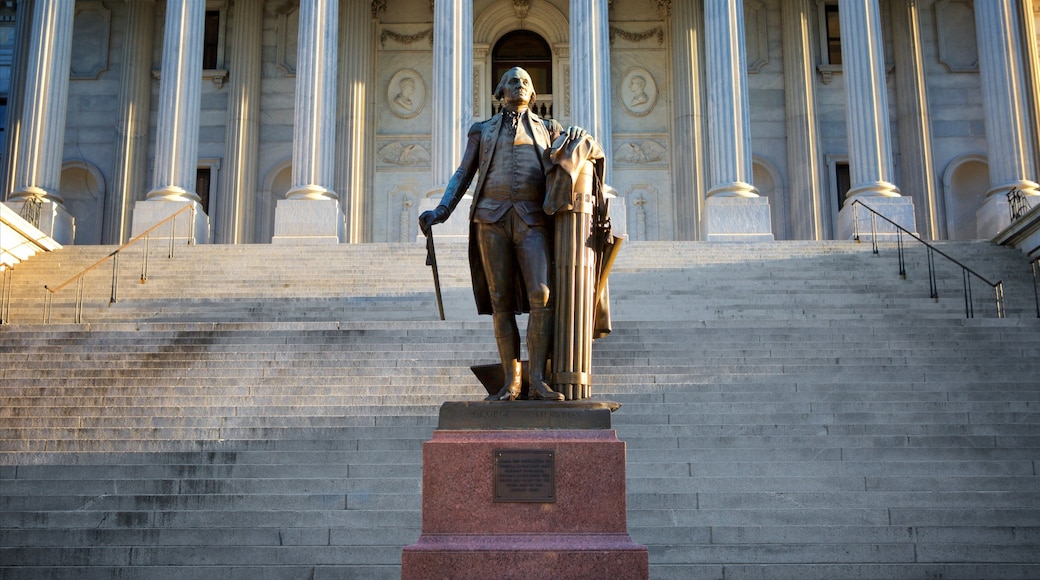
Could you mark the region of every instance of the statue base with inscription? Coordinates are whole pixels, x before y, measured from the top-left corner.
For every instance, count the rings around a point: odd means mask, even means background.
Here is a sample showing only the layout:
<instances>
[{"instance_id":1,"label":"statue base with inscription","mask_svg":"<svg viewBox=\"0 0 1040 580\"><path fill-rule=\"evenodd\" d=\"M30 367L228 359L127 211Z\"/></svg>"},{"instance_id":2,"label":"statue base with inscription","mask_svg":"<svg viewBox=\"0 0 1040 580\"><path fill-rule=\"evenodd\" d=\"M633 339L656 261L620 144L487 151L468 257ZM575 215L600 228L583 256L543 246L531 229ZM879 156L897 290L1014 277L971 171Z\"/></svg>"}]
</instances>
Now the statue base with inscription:
<instances>
[{"instance_id":1,"label":"statue base with inscription","mask_svg":"<svg viewBox=\"0 0 1040 580\"><path fill-rule=\"evenodd\" d=\"M402 579L481 578L648 578L648 548L632 542L627 530L625 460L626 447L610 426L610 414L619 404L585 399L580 401L448 402L441 407L438 428L423 446L422 532L418 542L403 549Z\"/></svg>"}]
</instances>

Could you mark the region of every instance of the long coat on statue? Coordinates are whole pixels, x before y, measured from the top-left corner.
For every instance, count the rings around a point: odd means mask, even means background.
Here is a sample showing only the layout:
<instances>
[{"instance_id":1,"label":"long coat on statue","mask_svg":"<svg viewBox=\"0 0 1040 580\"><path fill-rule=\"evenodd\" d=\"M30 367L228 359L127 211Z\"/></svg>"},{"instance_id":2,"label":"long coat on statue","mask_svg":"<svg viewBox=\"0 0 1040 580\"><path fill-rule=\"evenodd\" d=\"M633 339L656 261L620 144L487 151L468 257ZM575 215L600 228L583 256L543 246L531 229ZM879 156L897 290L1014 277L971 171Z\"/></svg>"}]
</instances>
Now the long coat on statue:
<instances>
[{"instance_id":1,"label":"long coat on statue","mask_svg":"<svg viewBox=\"0 0 1040 580\"><path fill-rule=\"evenodd\" d=\"M503 123L503 115L499 112L486 121L474 123L468 131L466 147L460 165L448 183L441 204L453 210L461 200L473 179L478 173L470 214L469 259L474 296L479 314L492 314L490 294L476 233L476 225L472 219L482 196L485 177L493 157ZM531 132L544 175L550 166L545 153L554 141L564 130L556 120L544 120L528 110L521 115L519 121L525 124ZM517 297L517 312L529 312L526 293L521 290L514 293ZM514 288L521 289L525 287L522 280L518 280ZM542 214L541 207L531 209ZM521 276L519 266L514 270Z\"/></svg>"}]
</instances>

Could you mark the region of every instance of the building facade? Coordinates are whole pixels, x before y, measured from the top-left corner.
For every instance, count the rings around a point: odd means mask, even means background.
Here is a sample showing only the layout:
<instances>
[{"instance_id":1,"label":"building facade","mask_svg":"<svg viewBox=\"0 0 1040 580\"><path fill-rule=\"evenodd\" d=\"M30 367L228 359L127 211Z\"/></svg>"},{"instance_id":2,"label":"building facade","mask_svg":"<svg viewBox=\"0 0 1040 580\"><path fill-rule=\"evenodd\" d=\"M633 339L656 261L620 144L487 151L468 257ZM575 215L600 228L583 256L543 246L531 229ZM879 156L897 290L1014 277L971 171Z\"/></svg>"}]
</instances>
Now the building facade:
<instances>
[{"instance_id":1,"label":"building facade","mask_svg":"<svg viewBox=\"0 0 1040 580\"><path fill-rule=\"evenodd\" d=\"M589 129L607 153L615 225L634 240L849 240L863 216L851 208L857 199L926 239L992 238L1009 224L1008 191L1039 200L1036 15L1032 0L75 0L7 0L0 3L0 117L4 125L0 179L4 200L61 243L116 244L151 228L176 211L196 241L214 243L345 243L414 241L417 214L435 204L461 156L467 126L496 112L492 93L502 72L512 66L525 66L535 79L537 113ZM457 219L443 227L451 234L465 231Z\"/></svg>"}]
</instances>

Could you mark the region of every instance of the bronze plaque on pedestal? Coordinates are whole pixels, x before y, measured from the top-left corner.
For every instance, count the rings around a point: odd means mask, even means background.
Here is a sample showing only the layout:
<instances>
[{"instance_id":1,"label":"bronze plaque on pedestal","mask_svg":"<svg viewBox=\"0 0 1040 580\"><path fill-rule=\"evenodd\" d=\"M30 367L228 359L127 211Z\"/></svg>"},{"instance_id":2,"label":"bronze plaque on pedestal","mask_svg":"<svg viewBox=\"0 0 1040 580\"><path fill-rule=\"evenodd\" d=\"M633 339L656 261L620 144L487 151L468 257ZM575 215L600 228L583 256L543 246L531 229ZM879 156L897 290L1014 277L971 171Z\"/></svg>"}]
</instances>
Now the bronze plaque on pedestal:
<instances>
[{"instance_id":1,"label":"bronze plaque on pedestal","mask_svg":"<svg viewBox=\"0 0 1040 580\"><path fill-rule=\"evenodd\" d=\"M550 450L494 450L494 502L514 502L555 503L555 474L554 453Z\"/></svg>"}]
</instances>

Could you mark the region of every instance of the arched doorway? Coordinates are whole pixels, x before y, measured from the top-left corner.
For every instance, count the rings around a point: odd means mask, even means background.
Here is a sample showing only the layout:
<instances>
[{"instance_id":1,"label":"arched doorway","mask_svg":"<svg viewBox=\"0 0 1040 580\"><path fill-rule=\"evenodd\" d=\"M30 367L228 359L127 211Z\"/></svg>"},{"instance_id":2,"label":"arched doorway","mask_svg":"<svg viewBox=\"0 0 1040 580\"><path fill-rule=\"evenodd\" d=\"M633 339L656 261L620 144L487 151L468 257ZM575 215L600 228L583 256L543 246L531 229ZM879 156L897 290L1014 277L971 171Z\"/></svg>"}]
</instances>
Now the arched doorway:
<instances>
[{"instance_id":1,"label":"arched doorway","mask_svg":"<svg viewBox=\"0 0 1040 580\"><path fill-rule=\"evenodd\" d=\"M514 30L501 37L496 43L492 51L492 72L490 86L492 92L505 72L514 67L521 67L530 74L537 94L537 99L531 110L543 118L553 118L552 94L553 90L553 57L549 44L537 33L527 30ZM493 106L493 112L497 112L500 105L496 102Z\"/></svg>"}]
</instances>

